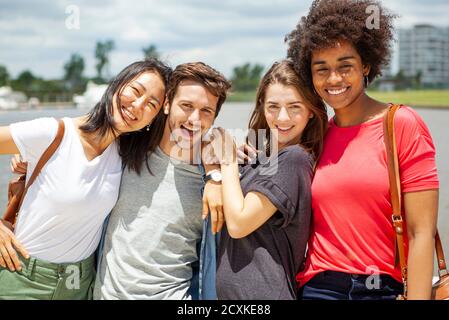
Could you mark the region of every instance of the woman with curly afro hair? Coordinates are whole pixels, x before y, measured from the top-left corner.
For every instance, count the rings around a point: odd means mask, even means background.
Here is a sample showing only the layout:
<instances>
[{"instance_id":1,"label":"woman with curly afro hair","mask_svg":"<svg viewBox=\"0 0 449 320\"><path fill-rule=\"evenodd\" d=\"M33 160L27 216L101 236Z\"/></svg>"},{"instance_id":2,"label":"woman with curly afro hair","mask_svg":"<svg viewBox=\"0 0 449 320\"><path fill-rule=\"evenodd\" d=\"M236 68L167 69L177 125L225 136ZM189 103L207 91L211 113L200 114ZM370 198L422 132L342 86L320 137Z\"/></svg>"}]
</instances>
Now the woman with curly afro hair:
<instances>
[{"instance_id":1,"label":"woman with curly afro hair","mask_svg":"<svg viewBox=\"0 0 449 320\"><path fill-rule=\"evenodd\" d=\"M293 62L296 70L315 93L334 110L335 116L330 120L323 151L317 165L312 187L313 228L305 267L297 276L301 298L308 299L394 299L407 287L408 299L430 299L433 270L433 251L436 228L439 184L435 160L435 150L429 130L419 115L411 107L403 106L397 111L394 124L399 158L400 180L403 197L404 234L408 269L407 283L404 281L396 257L396 236L392 224L392 213L383 129L383 118L389 108L389 104L374 100L366 92L366 88L381 72L381 67L390 60L390 43L393 38L393 20L395 16L387 11L380 3L369 0L315 0L309 12L286 38L288 45L288 56Z\"/></svg>"}]
</instances>

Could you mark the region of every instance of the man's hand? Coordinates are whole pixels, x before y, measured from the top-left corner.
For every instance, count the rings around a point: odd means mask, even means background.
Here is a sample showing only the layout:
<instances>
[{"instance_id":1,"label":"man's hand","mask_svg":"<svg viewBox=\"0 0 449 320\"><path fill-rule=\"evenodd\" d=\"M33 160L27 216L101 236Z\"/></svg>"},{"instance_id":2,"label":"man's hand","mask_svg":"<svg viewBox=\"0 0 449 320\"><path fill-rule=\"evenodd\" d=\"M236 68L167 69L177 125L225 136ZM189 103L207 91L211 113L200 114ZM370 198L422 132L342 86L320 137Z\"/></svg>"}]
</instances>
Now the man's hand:
<instances>
[{"instance_id":1,"label":"man's hand","mask_svg":"<svg viewBox=\"0 0 449 320\"><path fill-rule=\"evenodd\" d=\"M217 183L212 181L206 183L203 196L203 205L202 216L204 220L207 216L210 211L212 226L211 224L213 234L220 232L225 222L224 218L222 196L222 187L221 183Z\"/></svg>"}]
</instances>

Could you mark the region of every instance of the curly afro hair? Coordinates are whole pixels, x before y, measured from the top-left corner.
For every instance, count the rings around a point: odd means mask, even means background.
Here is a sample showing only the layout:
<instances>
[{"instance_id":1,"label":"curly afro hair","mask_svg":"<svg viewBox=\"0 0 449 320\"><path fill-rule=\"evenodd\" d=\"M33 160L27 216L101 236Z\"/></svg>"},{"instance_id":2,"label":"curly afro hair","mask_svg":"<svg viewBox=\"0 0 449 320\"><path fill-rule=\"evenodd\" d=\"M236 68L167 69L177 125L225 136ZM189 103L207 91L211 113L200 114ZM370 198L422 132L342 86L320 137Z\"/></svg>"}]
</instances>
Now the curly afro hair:
<instances>
[{"instance_id":1,"label":"curly afro hair","mask_svg":"<svg viewBox=\"0 0 449 320\"><path fill-rule=\"evenodd\" d=\"M313 87L311 68L311 57L314 50L333 47L337 40L344 39L353 44L361 57L363 64L371 67L367 81L372 82L376 76L381 75L381 67L390 61L390 45L393 38L393 21L397 16L388 12L376 0L315 0L311 5L308 16L303 16L293 31L285 37L285 41L288 45L287 57L293 61L295 69L309 86ZM379 28L367 28L367 22L372 14L368 6L374 6L379 9Z\"/></svg>"}]
</instances>

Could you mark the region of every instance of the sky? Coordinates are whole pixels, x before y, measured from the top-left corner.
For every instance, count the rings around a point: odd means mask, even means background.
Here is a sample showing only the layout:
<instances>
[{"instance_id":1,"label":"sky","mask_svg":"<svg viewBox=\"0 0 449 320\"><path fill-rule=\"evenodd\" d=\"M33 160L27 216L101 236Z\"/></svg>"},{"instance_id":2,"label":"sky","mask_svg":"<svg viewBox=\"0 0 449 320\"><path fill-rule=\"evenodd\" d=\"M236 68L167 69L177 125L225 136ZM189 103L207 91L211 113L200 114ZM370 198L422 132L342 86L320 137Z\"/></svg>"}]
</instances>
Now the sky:
<instances>
[{"instance_id":1,"label":"sky","mask_svg":"<svg viewBox=\"0 0 449 320\"><path fill-rule=\"evenodd\" d=\"M162 56L173 67L180 63L191 61L204 61L230 77L234 66L248 62L261 64L268 68L274 61L284 58L286 54L285 36L295 27L301 16L306 15L312 1L294 0L159 0L35 0L0 0L0 65L6 66L10 74L15 77L24 70L29 69L36 75L46 79L62 78L64 71L63 67L73 53L78 53L86 60L85 74L90 77L95 75L95 45L97 41L114 40L115 47L110 56L109 74L115 74L132 62L143 58L142 48L152 44L156 45ZM382 0L383 5L401 17L396 21L396 28L409 28L418 23L429 23L439 26L449 27L449 0ZM394 72L397 67L396 54L392 63Z\"/></svg>"}]
</instances>

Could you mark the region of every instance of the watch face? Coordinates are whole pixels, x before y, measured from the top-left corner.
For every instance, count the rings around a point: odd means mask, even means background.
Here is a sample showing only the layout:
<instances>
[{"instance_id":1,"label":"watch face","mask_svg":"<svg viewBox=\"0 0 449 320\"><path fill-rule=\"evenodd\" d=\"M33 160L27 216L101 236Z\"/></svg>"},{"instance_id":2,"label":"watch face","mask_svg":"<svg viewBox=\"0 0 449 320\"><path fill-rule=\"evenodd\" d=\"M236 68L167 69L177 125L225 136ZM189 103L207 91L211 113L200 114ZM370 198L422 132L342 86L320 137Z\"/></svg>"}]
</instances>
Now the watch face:
<instances>
[{"instance_id":1,"label":"watch face","mask_svg":"<svg viewBox=\"0 0 449 320\"><path fill-rule=\"evenodd\" d=\"M221 181L222 180L222 176L220 172L213 172L211 175L212 180L216 181L217 182Z\"/></svg>"}]
</instances>

